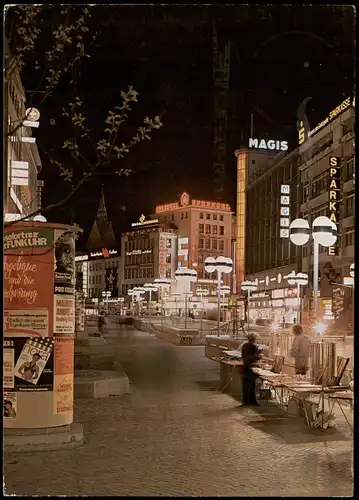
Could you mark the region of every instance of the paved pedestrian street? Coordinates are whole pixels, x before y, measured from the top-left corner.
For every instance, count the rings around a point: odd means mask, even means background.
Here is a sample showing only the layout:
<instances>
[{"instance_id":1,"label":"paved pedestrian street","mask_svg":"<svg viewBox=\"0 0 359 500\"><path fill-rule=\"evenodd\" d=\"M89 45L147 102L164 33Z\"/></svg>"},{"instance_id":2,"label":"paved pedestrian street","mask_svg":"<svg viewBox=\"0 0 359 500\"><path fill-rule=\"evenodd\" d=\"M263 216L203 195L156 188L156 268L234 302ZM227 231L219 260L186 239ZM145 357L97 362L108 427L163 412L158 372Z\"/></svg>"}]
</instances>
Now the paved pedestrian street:
<instances>
[{"instance_id":1,"label":"paved pedestrian street","mask_svg":"<svg viewBox=\"0 0 359 500\"><path fill-rule=\"evenodd\" d=\"M131 381L131 394L123 397L113 397L101 400L85 399L75 401L75 421L84 424L85 444L79 449L5 456L5 491L7 495L132 496L352 496L353 482L350 470L351 458L351 438L344 424L339 421L336 428L324 431L309 429L303 419L281 416L275 404L262 402L259 408L242 408L238 402L218 391L219 369L217 364L205 358L203 347L177 347L161 341L147 333L128 330L110 338L114 353L123 364Z\"/></svg>"}]
</instances>

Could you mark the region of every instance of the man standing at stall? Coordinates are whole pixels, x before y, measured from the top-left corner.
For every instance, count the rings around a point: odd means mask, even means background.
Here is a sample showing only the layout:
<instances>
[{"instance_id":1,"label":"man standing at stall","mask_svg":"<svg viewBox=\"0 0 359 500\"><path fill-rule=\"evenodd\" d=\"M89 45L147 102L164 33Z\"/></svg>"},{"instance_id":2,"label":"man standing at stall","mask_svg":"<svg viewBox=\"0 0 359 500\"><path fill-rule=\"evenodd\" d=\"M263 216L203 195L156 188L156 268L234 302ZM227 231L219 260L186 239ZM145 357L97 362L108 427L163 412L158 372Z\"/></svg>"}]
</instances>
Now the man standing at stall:
<instances>
[{"instance_id":1,"label":"man standing at stall","mask_svg":"<svg viewBox=\"0 0 359 500\"><path fill-rule=\"evenodd\" d=\"M290 354L290 356L294 358L295 362L295 369L296 375L305 375L308 370L309 349L310 341L304 333L303 328L299 323L293 326L294 342Z\"/></svg>"},{"instance_id":2,"label":"man standing at stall","mask_svg":"<svg viewBox=\"0 0 359 500\"><path fill-rule=\"evenodd\" d=\"M258 346L254 343L257 339L257 335L254 333L249 333L247 342L245 342L242 348L243 368L243 406L258 406L256 399L255 385L256 381L256 374L252 371L252 367L254 363L260 359L261 355Z\"/></svg>"}]
</instances>

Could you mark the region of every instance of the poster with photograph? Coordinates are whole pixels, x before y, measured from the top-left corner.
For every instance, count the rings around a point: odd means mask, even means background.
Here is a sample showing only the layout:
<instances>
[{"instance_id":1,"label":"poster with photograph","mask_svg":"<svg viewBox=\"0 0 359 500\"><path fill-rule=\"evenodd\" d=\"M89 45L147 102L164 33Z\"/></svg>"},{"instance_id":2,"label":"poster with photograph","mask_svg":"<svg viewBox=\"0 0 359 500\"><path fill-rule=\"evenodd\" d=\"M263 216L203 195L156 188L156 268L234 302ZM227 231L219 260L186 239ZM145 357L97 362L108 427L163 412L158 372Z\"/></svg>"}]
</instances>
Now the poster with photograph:
<instances>
[{"instance_id":1,"label":"poster with photograph","mask_svg":"<svg viewBox=\"0 0 359 500\"><path fill-rule=\"evenodd\" d=\"M54 334L74 334L75 328L75 295L54 295Z\"/></svg>"},{"instance_id":2,"label":"poster with photograph","mask_svg":"<svg viewBox=\"0 0 359 500\"><path fill-rule=\"evenodd\" d=\"M17 394L14 392L10 392L4 391L3 395L4 407L4 418L11 419L16 419L17 413Z\"/></svg>"},{"instance_id":3,"label":"poster with photograph","mask_svg":"<svg viewBox=\"0 0 359 500\"><path fill-rule=\"evenodd\" d=\"M14 391L24 392L33 391L44 391L53 390L53 338L23 337L15 337L11 339L7 338L4 348L4 354L5 358L8 356L7 351L14 350ZM11 342L13 347L6 345Z\"/></svg>"},{"instance_id":4,"label":"poster with photograph","mask_svg":"<svg viewBox=\"0 0 359 500\"><path fill-rule=\"evenodd\" d=\"M54 263L53 230L45 227L21 227L19 223L19 229L13 230L6 228L4 238L5 257L4 262L4 286L5 334L13 334L46 336L51 331L53 308L53 275Z\"/></svg>"},{"instance_id":5,"label":"poster with photograph","mask_svg":"<svg viewBox=\"0 0 359 500\"><path fill-rule=\"evenodd\" d=\"M7 334L18 333L22 335L29 334L36 336L47 337L49 333L49 314L47 309L42 308L34 309L8 310L4 312L4 320L5 330Z\"/></svg>"},{"instance_id":6,"label":"poster with photograph","mask_svg":"<svg viewBox=\"0 0 359 500\"><path fill-rule=\"evenodd\" d=\"M67 231L55 230L55 258L54 281L54 294L74 294L75 290L75 244L73 232Z\"/></svg>"},{"instance_id":7,"label":"poster with photograph","mask_svg":"<svg viewBox=\"0 0 359 500\"><path fill-rule=\"evenodd\" d=\"M14 389L14 372L15 356L14 343L12 340L4 339L3 362L3 389Z\"/></svg>"}]
</instances>

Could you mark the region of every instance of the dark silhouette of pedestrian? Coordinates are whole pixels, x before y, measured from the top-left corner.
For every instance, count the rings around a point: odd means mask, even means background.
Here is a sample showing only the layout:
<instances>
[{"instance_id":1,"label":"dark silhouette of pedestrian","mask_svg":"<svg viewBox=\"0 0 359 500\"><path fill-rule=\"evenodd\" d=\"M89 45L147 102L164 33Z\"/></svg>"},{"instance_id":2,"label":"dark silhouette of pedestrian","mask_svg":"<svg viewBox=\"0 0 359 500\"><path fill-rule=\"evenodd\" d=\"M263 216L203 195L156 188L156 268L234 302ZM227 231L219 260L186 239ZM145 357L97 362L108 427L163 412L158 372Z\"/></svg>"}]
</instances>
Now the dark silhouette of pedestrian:
<instances>
[{"instance_id":1,"label":"dark silhouette of pedestrian","mask_svg":"<svg viewBox=\"0 0 359 500\"><path fill-rule=\"evenodd\" d=\"M251 405L258 406L256 399L256 393L255 389L256 383L256 375L252 369L253 364L260 359L261 355L258 347L255 343L257 336L255 333L249 333L247 342L245 342L242 348L243 368L243 405L247 406Z\"/></svg>"}]
</instances>

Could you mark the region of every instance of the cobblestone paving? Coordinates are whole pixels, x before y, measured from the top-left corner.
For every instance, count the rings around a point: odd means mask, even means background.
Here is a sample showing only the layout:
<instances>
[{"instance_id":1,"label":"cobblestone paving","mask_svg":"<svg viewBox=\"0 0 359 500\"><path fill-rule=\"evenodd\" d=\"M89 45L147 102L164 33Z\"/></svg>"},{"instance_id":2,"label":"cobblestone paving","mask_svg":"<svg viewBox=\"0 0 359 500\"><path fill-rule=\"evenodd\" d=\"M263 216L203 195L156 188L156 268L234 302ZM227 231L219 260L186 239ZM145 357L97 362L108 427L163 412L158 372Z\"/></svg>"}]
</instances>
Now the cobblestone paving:
<instances>
[{"instance_id":1,"label":"cobblestone paving","mask_svg":"<svg viewBox=\"0 0 359 500\"><path fill-rule=\"evenodd\" d=\"M175 496L352 496L353 482L350 471L351 441L347 429L339 423L337 428L324 432L307 428L302 420L280 416L274 405L262 403L258 409L241 408L239 403L217 391L219 376L218 365L203 357L203 347L177 347L165 343L145 333L131 331L122 334L120 343L112 336L113 350L122 361L132 382L131 395L100 400L79 400L75 402L75 421L83 423L86 439L84 446L77 450L10 455L5 457L5 493L18 495Z\"/></svg>"}]
</instances>

